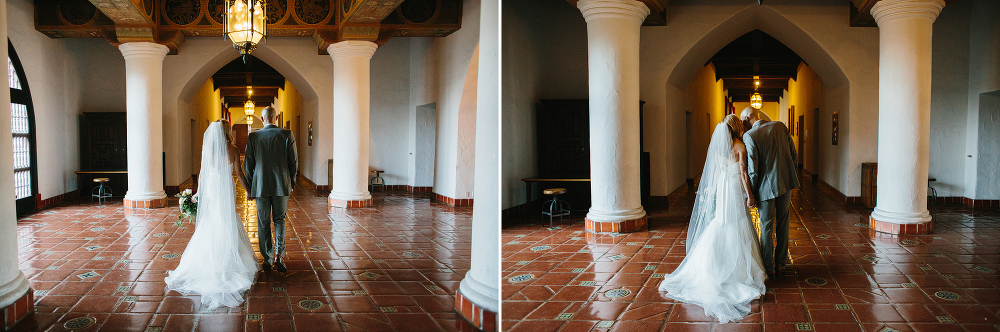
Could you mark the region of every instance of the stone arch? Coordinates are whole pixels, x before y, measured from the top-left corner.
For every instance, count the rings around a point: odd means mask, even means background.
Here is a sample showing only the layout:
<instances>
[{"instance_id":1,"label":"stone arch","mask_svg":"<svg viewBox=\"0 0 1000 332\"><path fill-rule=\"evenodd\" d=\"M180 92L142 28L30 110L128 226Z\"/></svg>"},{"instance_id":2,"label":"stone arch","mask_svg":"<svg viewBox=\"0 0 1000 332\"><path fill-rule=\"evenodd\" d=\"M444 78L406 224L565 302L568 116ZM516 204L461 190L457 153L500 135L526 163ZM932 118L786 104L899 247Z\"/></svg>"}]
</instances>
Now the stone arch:
<instances>
[{"instance_id":1,"label":"stone arch","mask_svg":"<svg viewBox=\"0 0 1000 332\"><path fill-rule=\"evenodd\" d=\"M667 123L668 131L680 132L679 137L668 134L666 146L657 148L662 155L652 155L652 168L664 167L664 171L652 173L654 195L664 195L670 193L687 178L687 163L679 164L666 160L667 156L685 155L684 112L681 106L669 101L682 100L685 87L712 56L733 40L753 30L758 29L777 39L794 51L815 71L825 86L822 103L827 110L839 110L839 146L829 147L819 146L821 154L820 178L846 193L851 155L848 151L849 115L852 94L849 76L843 66L834 59L833 52L820 44L821 39L810 34L807 29L772 7L753 4L742 8L710 27L688 48L682 51L679 57L665 57L662 63L650 63L655 68L661 68L660 77L666 77L666 82L659 82L664 90L656 89L654 93L665 93L665 99L653 98L655 108L660 101L666 110L665 118L652 120L682 119L676 124ZM829 130L829 126L820 125L820 137ZM822 123L829 122L830 118L822 118ZM681 142L669 142L677 139Z\"/></svg>"},{"instance_id":2,"label":"stone arch","mask_svg":"<svg viewBox=\"0 0 1000 332\"><path fill-rule=\"evenodd\" d=\"M746 33L758 29L777 39L794 51L807 63L813 68L825 83L831 86L839 86L847 82L847 77L839 66L822 46L813 38L796 24L767 6L752 5L745 8L721 23L706 34L686 52L668 76L667 83L683 88L706 62L725 45Z\"/></svg>"},{"instance_id":3,"label":"stone arch","mask_svg":"<svg viewBox=\"0 0 1000 332\"><path fill-rule=\"evenodd\" d=\"M190 141L191 134L188 128L188 118L192 111L188 108L198 91L212 75L227 64L241 55L232 48L230 43L211 40L197 40L186 43L187 48L182 50L180 56L185 57L184 61L173 65L174 72L173 89L165 88L164 101L164 132L177 132L179 140L165 140L164 145L165 152L168 158L188 158L193 148ZM311 114L317 117L322 97L316 91L315 82L310 80L285 57L295 53L280 53L266 45L257 48L252 55L265 62L284 76L296 89L302 97L302 115ZM198 170L187 163L167 164L167 185L176 185ZM314 173L321 169L325 172L325 168L318 164L319 157L315 156L313 152L303 148L304 144L300 146L300 153L309 153L309 156L300 156L301 170L311 179L317 177ZM316 150L321 151L322 144L318 144Z\"/></svg>"},{"instance_id":4,"label":"stone arch","mask_svg":"<svg viewBox=\"0 0 1000 332\"><path fill-rule=\"evenodd\" d=\"M261 47L253 52L253 56L265 62L284 76L287 80L293 84L302 96L304 103L315 100L318 96L314 89L302 75L292 67L292 65L274 51L266 47ZM227 47L218 52L194 73L181 90L178 98L180 102L187 102L191 100L197 92L200 87L215 73L225 65L240 56L234 49Z\"/></svg>"}]
</instances>

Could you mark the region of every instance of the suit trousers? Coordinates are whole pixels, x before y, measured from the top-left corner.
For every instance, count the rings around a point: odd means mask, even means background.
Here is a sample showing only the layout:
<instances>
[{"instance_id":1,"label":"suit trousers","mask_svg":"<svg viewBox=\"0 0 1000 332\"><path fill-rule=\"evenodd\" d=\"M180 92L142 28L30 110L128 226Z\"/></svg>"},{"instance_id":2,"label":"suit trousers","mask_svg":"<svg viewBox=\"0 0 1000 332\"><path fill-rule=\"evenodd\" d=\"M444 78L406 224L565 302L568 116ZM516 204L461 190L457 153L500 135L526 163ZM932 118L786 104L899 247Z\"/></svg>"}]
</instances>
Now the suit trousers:
<instances>
[{"instance_id":1,"label":"suit trousers","mask_svg":"<svg viewBox=\"0 0 1000 332\"><path fill-rule=\"evenodd\" d=\"M784 268L786 264L788 255L789 225L789 218L790 200L791 190L773 199L763 201L759 202L758 211L760 219L760 234L761 254L765 270L768 272L776 272L775 268ZM772 233L776 238L776 245L772 244Z\"/></svg>"},{"instance_id":2,"label":"suit trousers","mask_svg":"<svg viewBox=\"0 0 1000 332\"><path fill-rule=\"evenodd\" d=\"M289 196L267 196L256 198L258 228L259 240L259 250L265 262L272 265L275 256L282 257L285 250L285 222L287 206ZM272 246L271 227L272 220L274 225L274 242Z\"/></svg>"}]
</instances>

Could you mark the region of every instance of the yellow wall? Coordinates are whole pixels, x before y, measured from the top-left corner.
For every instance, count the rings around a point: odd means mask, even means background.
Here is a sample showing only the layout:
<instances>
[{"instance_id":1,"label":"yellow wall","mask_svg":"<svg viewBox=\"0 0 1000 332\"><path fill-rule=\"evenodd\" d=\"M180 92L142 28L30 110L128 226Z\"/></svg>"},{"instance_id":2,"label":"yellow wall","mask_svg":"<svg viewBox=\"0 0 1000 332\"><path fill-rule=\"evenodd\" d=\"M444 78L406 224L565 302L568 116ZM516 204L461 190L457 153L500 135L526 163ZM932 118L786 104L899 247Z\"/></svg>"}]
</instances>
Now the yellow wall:
<instances>
[{"instance_id":1,"label":"yellow wall","mask_svg":"<svg viewBox=\"0 0 1000 332\"><path fill-rule=\"evenodd\" d=\"M716 81L714 65L710 64L701 69L687 86L684 92L684 109L686 113L686 119L676 119L676 121L686 121L687 133L688 178L700 178L712 132L725 115L725 98L722 80Z\"/></svg>"},{"instance_id":2,"label":"yellow wall","mask_svg":"<svg viewBox=\"0 0 1000 332\"><path fill-rule=\"evenodd\" d=\"M286 80L284 89L279 90L277 101L276 109L283 114L284 119L289 125L294 135L297 135L298 129L297 117L301 114L302 102L302 97L292 83ZM279 125L284 128L286 124L283 123Z\"/></svg>"},{"instance_id":3,"label":"yellow wall","mask_svg":"<svg viewBox=\"0 0 1000 332\"><path fill-rule=\"evenodd\" d=\"M213 81L210 77L206 82L198 91L190 103L191 106L190 115L193 122L191 130L192 134L191 160L192 164L192 172L196 173L200 172L201 150L204 133L210 123L221 118L221 98L220 91L214 89Z\"/></svg>"},{"instance_id":4,"label":"yellow wall","mask_svg":"<svg viewBox=\"0 0 1000 332\"><path fill-rule=\"evenodd\" d=\"M779 104L776 102L763 102L761 106L761 111L767 115L771 120L775 121L779 121L786 122L779 118ZM735 111L736 115L740 115L743 109L750 106L749 102L734 102Z\"/></svg>"},{"instance_id":5,"label":"yellow wall","mask_svg":"<svg viewBox=\"0 0 1000 332\"><path fill-rule=\"evenodd\" d=\"M795 110L794 121L798 122L798 116L803 115L803 124L801 141L796 131L790 124L788 128L792 129L793 139L800 153L800 163L804 163L804 168L813 173L818 172L817 158L817 152L819 137L816 127L817 122L815 109L821 106L822 99L823 83L815 72L804 63L800 63L797 74L797 80L790 79L786 96L789 109L782 110L783 120L787 122L789 110L794 106ZM804 147L799 146L800 141L804 143Z\"/></svg>"}]
</instances>

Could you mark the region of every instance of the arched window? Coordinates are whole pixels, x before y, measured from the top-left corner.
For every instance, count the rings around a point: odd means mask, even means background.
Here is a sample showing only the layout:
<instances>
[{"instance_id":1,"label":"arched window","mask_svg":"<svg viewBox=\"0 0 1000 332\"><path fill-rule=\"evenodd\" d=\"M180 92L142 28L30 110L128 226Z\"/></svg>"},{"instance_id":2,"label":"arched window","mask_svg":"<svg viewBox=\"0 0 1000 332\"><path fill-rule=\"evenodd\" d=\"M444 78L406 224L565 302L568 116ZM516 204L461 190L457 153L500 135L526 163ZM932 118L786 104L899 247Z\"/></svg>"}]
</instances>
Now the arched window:
<instances>
[{"instance_id":1,"label":"arched window","mask_svg":"<svg viewBox=\"0 0 1000 332\"><path fill-rule=\"evenodd\" d=\"M36 209L36 196L38 192L34 122L33 110L30 93L23 69L12 44L8 41L8 67L11 107L11 117L13 144L14 176L17 214L19 215Z\"/></svg>"}]
</instances>

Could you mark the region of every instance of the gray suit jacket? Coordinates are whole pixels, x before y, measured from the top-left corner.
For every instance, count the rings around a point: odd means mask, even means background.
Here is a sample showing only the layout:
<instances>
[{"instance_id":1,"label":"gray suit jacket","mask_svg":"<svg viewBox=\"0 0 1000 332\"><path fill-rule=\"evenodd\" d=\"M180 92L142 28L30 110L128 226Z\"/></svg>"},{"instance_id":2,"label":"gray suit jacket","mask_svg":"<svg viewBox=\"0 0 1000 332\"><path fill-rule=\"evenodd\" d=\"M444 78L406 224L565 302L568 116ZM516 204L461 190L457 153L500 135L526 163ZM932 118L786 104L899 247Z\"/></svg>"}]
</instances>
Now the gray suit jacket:
<instances>
[{"instance_id":1,"label":"gray suit jacket","mask_svg":"<svg viewBox=\"0 0 1000 332\"><path fill-rule=\"evenodd\" d=\"M295 140L290 130L280 128L273 125L268 125L258 131L252 132L248 135L244 164L244 168L249 185L248 196L254 198L272 196L289 196L295 185L297 174L297 161Z\"/></svg>"},{"instance_id":2,"label":"gray suit jacket","mask_svg":"<svg viewBox=\"0 0 1000 332\"><path fill-rule=\"evenodd\" d=\"M783 123L776 121L758 121L743 136L748 155L748 172L752 188L757 194L756 200L761 201L773 199L787 192L800 187L796 172L797 153L788 129Z\"/></svg>"}]
</instances>

